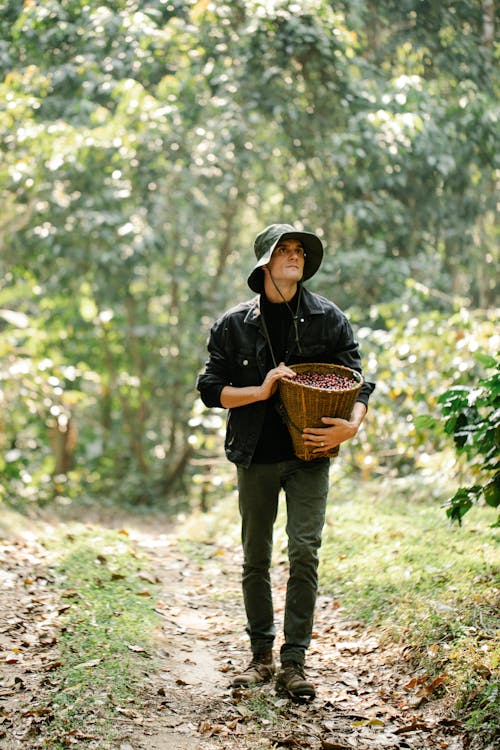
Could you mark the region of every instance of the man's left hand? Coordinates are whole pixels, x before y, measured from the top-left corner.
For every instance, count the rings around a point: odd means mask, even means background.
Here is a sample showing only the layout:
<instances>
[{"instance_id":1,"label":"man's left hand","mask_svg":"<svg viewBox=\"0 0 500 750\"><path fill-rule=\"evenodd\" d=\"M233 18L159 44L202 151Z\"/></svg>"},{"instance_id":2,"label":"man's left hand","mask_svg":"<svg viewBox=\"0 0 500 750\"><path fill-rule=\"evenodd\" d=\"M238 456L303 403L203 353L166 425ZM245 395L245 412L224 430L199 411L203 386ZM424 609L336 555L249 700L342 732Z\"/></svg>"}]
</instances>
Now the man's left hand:
<instances>
[{"instance_id":1,"label":"man's left hand","mask_svg":"<svg viewBox=\"0 0 500 750\"><path fill-rule=\"evenodd\" d=\"M344 419L331 417L323 417L321 421L325 424L325 428L304 428L302 435L304 444L314 448L313 453L319 454L331 451L332 449L355 436L358 430L358 424Z\"/></svg>"}]
</instances>

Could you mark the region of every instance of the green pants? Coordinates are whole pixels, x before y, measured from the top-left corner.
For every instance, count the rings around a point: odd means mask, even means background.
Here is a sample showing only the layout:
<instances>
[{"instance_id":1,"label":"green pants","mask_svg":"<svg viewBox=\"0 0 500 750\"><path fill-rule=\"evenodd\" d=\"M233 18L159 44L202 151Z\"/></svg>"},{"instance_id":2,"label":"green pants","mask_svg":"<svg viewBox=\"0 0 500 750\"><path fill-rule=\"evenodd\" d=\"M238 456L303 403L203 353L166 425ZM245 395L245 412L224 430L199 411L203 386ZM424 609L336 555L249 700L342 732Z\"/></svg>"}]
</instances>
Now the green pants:
<instances>
[{"instance_id":1,"label":"green pants","mask_svg":"<svg viewBox=\"0 0 500 750\"><path fill-rule=\"evenodd\" d=\"M281 649L281 663L293 661L303 664L306 650L311 639L318 580L318 554L324 522L328 489L329 459L320 459L308 462L296 459L273 464L255 464L247 468L237 466L238 478L239 506L242 522L242 542L244 556L242 582L248 632L254 654L270 650L276 636L270 574L273 540L273 528L277 514L279 493L282 488L286 496L289 570L284 619L284 643Z\"/></svg>"}]
</instances>

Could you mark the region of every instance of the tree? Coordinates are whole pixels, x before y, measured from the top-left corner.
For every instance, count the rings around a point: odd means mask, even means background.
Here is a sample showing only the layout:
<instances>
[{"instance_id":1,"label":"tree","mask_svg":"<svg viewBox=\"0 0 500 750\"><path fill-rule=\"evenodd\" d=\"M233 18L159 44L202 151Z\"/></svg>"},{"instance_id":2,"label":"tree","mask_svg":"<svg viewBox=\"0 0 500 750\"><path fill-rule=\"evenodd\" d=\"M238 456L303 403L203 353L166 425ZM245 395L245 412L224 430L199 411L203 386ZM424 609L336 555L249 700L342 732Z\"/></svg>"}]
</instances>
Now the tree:
<instances>
[{"instance_id":1,"label":"tree","mask_svg":"<svg viewBox=\"0 0 500 750\"><path fill-rule=\"evenodd\" d=\"M296 222L321 234L327 248L323 274L311 283L345 308L356 306L361 324L372 324L371 306L398 298L424 309L436 303L448 313L454 306L454 294L488 306L493 300L491 268L495 262L493 209L496 142L493 12L490 3L446 3L436 10L430 2L381 3L359 2L333 4L324 0L308 0L296 7L282 0L270 5L262 0L215 3L176 0L63 2L1 4L0 95L5 105L0 111L2 227L0 305L11 312L27 315L32 324L18 336L29 350L31 380L37 377L38 362L51 362L43 372L71 396L60 413L79 426L74 462L93 487L143 499L187 489L189 459L198 442L189 425L195 402L194 384L211 319L247 292L245 278L252 261L252 238L262 225L277 220ZM23 463L34 464L54 403L39 391L36 409L40 438ZM9 421L7 446L33 421L28 408ZM414 294L431 279L435 296ZM7 367L8 388L15 385Z\"/></svg>"}]
</instances>

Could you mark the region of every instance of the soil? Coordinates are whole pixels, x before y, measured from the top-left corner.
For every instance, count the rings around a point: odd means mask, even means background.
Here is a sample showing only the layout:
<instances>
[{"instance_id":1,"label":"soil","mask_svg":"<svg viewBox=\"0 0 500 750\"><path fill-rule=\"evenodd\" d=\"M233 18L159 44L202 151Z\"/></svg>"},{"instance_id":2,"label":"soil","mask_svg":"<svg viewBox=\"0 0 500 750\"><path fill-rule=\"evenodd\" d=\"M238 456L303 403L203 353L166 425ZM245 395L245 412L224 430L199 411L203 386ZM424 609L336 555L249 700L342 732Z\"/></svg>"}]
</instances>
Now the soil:
<instances>
[{"instance_id":1,"label":"soil","mask_svg":"<svg viewBox=\"0 0 500 750\"><path fill-rule=\"evenodd\" d=\"M161 618L156 634L156 669L145 666L147 691L142 704L122 709L117 717L118 739L113 742L76 733L70 746L119 750L264 750L274 748L302 748L314 750L373 750L381 748L461 750L467 746L467 736L448 703L442 682L414 672L406 645L392 643L387 635L346 618L338 601L319 593L314 637L307 656L307 674L317 687L317 698L309 704L294 703L276 694L272 682L246 691L230 689L231 674L247 663L249 655L240 590L241 550L230 546L198 545L195 553L179 542L174 531L166 534L157 523L131 528L129 518L129 534L150 557L155 574L161 580L162 594L155 607ZM53 675L57 669L57 620L61 607L46 567L46 553L30 532L17 537L0 538L0 645L3 659L0 692L0 750L37 749L43 717L28 708L54 689ZM277 629L280 634L287 574L286 558L282 552L273 569ZM15 644L23 643L16 654Z\"/></svg>"}]
</instances>

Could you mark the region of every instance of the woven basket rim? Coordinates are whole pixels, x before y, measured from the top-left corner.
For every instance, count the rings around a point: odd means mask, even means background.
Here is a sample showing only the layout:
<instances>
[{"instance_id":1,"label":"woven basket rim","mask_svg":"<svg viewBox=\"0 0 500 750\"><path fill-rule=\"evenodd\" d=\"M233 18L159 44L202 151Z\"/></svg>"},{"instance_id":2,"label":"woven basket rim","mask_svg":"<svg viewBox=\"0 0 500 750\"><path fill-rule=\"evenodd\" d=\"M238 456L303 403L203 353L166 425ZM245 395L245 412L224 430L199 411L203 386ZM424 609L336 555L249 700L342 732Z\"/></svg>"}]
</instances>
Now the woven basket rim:
<instances>
[{"instance_id":1,"label":"woven basket rim","mask_svg":"<svg viewBox=\"0 0 500 750\"><path fill-rule=\"evenodd\" d=\"M331 363L314 363L303 363L287 366L291 369L300 372L308 368L312 371L316 368L321 367L332 368L332 370L342 370L352 377L354 385L350 388L338 389L327 389L301 383L296 383L293 378L283 377L279 382L295 388L302 388L314 392L326 394L327 393L349 393L358 389L364 384L364 378L360 373L348 367Z\"/></svg>"}]
</instances>

